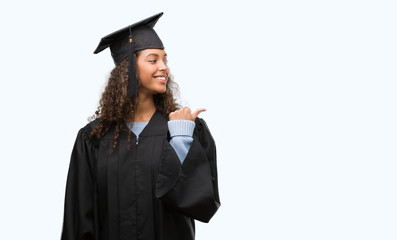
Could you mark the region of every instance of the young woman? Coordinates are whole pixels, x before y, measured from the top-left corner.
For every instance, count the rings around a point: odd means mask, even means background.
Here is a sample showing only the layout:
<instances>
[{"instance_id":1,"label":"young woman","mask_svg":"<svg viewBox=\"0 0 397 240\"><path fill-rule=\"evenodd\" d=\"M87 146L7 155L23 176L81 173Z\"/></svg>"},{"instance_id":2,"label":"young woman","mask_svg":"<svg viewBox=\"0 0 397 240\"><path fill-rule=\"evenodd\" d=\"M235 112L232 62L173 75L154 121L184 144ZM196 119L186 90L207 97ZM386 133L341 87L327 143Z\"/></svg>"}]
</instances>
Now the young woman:
<instances>
[{"instance_id":1,"label":"young woman","mask_svg":"<svg viewBox=\"0 0 397 240\"><path fill-rule=\"evenodd\" d=\"M95 52L95 54L109 47L116 66L112 71L107 85L102 95L95 119L79 131L72 153L66 188L64 222L62 236L63 240L91 239L110 240L131 240L135 239L150 240L160 239L165 240L187 240L194 239L194 220L208 222L220 206L218 191L215 143L204 120L196 116L205 109L199 109L193 113L187 107L181 108L176 104L173 94L173 83L167 64L167 56L162 43L153 28L162 13L153 16L115 32L103 38Z\"/></svg>"}]
</instances>

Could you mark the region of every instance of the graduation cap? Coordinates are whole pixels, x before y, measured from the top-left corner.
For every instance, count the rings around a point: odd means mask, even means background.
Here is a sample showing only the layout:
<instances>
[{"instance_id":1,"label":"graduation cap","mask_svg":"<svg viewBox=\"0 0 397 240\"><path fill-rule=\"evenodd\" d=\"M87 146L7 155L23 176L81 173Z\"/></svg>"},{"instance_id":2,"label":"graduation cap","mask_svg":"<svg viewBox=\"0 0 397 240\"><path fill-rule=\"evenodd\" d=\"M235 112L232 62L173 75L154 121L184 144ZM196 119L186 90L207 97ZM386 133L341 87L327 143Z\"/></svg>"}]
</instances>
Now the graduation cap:
<instances>
[{"instance_id":1,"label":"graduation cap","mask_svg":"<svg viewBox=\"0 0 397 240\"><path fill-rule=\"evenodd\" d=\"M129 96L132 98L139 96L138 87L138 81L136 77L136 73L134 55L138 51L146 49L164 49L162 42L156 33L153 28L163 14L162 12L157 14L133 24L112 33L102 38L98 46L94 52L96 54L109 47L111 52L112 57L116 65L126 58L128 57L129 61Z\"/></svg>"}]
</instances>

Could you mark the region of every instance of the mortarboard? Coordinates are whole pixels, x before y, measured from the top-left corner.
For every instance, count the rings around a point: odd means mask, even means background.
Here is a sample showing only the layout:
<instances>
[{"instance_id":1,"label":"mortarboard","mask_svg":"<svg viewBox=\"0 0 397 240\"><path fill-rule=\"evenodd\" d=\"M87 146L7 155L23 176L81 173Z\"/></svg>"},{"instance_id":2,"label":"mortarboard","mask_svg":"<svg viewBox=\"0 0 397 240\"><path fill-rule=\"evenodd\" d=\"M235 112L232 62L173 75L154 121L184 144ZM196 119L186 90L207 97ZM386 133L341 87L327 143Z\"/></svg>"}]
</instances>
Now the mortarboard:
<instances>
[{"instance_id":1,"label":"mortarboard","mask_svg":"<svg viewBox=\"0 0 397 240\"><path fill-rule=\"evenodd\" d=\"M153 28L163 14L162 12L157 14L121 29L102 38L98 46L94 52L96 54L109 47L111 52L112 57L116 65L126 58L129 57L129 96L132 98L139 96L138 89L138 81L136 77L135 61L134 60L133 54L141 50L152 48L155 49L164 49L162 42L156 33Z\"/></svg>"}]
</instances>

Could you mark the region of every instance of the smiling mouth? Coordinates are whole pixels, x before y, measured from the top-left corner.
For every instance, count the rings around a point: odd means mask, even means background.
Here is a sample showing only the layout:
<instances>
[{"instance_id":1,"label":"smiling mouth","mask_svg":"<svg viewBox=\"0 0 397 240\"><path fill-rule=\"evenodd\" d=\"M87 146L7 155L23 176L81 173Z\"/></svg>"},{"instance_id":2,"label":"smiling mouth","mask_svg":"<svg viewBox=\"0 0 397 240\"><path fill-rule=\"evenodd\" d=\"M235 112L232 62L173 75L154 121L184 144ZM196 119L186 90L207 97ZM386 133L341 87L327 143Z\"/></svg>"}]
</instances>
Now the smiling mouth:
<instances>
[{"instance_id":1,"label":"smiling mouth","mask_svg":"<svg viewBox=\"0 0 397 240\"><path fill-rule=\"evenodd\" d=\"M163 83L165 83L167 81L168 77L168 75L166 74L158 74L160 75L155 75L154 78L159 81Z\"/></svg>"},{"instance_id":2,"label":"smiling mouth","mask_svg":"<svg viewBox=\"0 0 397 240\"><path fill-rule=\"evenodd\" d=\"M158 76L154 78L161 81L165 81L166 79L166 77L164 76Z\"/></svg>"}]
</instances>

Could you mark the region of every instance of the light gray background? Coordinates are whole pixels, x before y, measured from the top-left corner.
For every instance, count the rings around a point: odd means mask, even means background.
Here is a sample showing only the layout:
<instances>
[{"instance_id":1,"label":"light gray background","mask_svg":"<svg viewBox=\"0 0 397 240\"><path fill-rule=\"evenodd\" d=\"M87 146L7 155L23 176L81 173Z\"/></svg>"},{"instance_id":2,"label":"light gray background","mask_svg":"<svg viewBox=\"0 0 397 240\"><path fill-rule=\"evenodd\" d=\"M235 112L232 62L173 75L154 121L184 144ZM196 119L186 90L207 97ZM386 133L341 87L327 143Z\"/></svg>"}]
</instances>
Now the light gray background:
<instances>
[{"instance_id":1,"label":"light gray background","mask_svg":"<svg viewBox=\"0 0 397 240\"><path fill-rule=\"evenodd\" d=\"M219 184L222 206L209 224L197 223L197 239L314 239L397 239L396 146L397 60L396 1L307 1L142 1L24 1L0 3L0 52L1 64L0 111L1 154L0 181L1 196L0 213L0 239L59 239L61 233L65 184L71 150L78 130L87 123L87 117L93 114L113 64L108 50L98 55L92 54L102 36L161 11L165 13L155 28L165 44L171 69L180 86L182 103L192 108L205 107L209 110L200 115L206 120L217 142L218 152Z\"/></svg>"}]
</instances>

